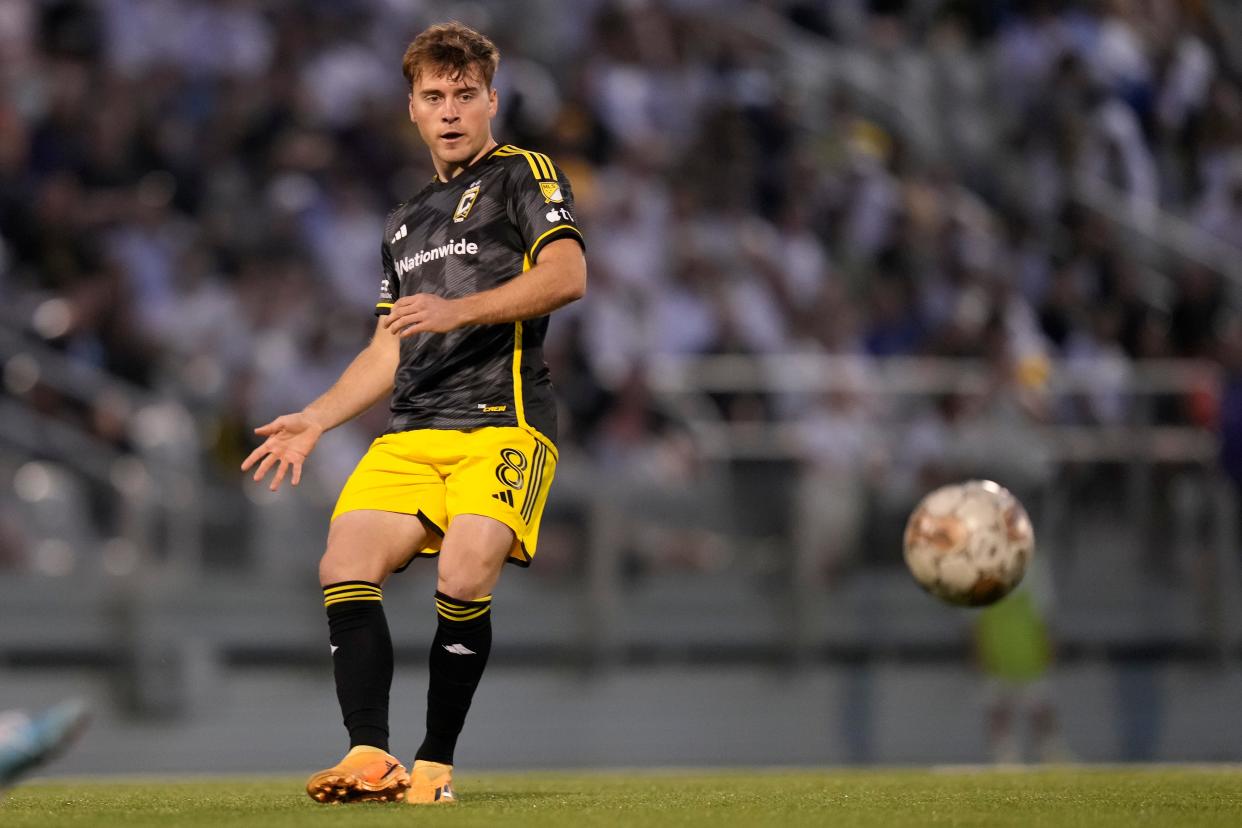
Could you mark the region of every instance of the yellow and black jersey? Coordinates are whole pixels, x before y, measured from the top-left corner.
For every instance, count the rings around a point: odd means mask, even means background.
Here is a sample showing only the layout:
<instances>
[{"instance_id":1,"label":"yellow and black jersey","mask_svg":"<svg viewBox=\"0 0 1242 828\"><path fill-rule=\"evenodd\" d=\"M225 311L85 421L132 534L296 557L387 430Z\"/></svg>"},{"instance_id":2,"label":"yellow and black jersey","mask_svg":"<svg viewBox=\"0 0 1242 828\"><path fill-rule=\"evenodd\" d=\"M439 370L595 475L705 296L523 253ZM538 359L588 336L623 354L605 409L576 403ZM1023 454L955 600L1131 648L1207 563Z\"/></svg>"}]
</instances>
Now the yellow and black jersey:
<instances>
[{"instance_id":1,"label":"yellow and black jersey","mask_svg":"<svg viewBox=\"0 0 1242 828\"><path fill-rule=\"evenodd\" d=\"M376 315L386 314L398 297L424 293L456 298L494 288L533 266L545 245L562 237L584 242L575 220L571 184L546 155L501 144L446 183L437 180L388 215L382 247L383 275ZM402 340L387 433L423 428L467 430L487 426L516 426L535 429L551 441L556 441L556 415L549 373L542 354L548 316L512 323L467 327L444 334L419 334Z\"/></svg>"}]
</instances>

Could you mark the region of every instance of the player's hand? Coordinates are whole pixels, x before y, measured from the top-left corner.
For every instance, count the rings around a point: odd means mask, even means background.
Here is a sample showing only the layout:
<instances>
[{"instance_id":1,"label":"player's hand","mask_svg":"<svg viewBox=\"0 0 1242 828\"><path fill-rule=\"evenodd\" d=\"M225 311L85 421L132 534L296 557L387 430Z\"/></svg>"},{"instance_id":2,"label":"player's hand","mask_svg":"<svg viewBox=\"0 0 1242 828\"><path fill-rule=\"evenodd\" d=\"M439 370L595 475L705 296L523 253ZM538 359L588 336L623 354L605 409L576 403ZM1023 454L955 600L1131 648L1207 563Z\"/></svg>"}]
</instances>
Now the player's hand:
<instances>
[{"instance_id":1,"label":"player's hand","mask_svg":"<svg viewBox=\"0 0 1242 828\"><path fill-rule=\"evenodd\" d=\"M292 472L291 482L295 487L300 482L302 465L322 434L323 428L302 413L283 415L268 423L255 429L256 434L266 437L265 441L250 454L241 465L241 471L246 472L257 462L258 466L253 476L256 482L263 480L274 465L278 468L269 486L271 491L277 491L288 472Z\"/></svg>"},{"instance_id":2,"label":"player's hand","mask_svg":"<svg viewBox=\"0 0 1242 828\"><path fill-rule=\"evenodd\" d=\"M445 333L461 327L468 322L463 310L460 300L449 299L432 294L421 293L415 295L403 297L395 302L388 315L382 318L381 323L386 329L397 334L400 339L420 333Z\"/></svg>"}]
</instances>

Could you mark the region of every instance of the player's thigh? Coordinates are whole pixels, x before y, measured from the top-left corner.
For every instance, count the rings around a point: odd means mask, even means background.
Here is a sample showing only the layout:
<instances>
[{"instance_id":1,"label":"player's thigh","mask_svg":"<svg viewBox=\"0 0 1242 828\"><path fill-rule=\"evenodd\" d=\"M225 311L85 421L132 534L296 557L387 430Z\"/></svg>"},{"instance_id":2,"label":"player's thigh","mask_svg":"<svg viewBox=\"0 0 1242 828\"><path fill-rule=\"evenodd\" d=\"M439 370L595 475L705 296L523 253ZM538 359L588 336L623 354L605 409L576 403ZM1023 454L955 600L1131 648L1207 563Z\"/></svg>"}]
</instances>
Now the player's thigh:
<instances>
[{"instance_id":1,"label":"player's thigh","mask_svg":"<svg viewBox=\"0 0 1242 828\"><path fill-rule=\"evenodd\" d=\"M376 439L351 474L339 496L332 515L333 522L342 515L355 510L372 510L421 516L424 524L433 527L438 537L447 522L444 479L436 467L435 446L429 446L435 439L434 433L429 437L427 431L412 431L384 435Z\"/></svg>"},{"instance_id":2,"label":"player's thigh","mask_svg":"<svg viewBox=\"0 0 1242 828\"><path fill-rule=\"evenodd\" d=\"M499 427L482 429L465 434L461 439L463 458L446 479L446 512L450 523L459 516L473 515L484 516L509 527L515 540L509 551L509 558L518 565L527 566L534 555L541 517L556 466L555 450L545 441L525 429Z\"/></svg>"},{"instance_id":3,"label":"player's thigh","mask_svg":"<svg viewBox=\"0 0 1242 828\"><path fill-rule=\"evenodd\" d=\"M322 586L355 579L381 584L390 573L404 565L410 558L428 543L428 530L418 515L372 510L354 510L338 515L330 525L326 550L320 562L319 573Z\"/></svg>"},{"instance_id":4,"label":"player's thigh","mask_svg":"<svg viewBox=\"0 0 1242 828\"><path fill-rule=\"evenodd\" d=\"M515 543L515 531L499 520L481 514L460 514L452 518L444 538L438 563L438 591L462 600L471 600L488 595L498 580L501 570Z\"/></svg>"}]
</instances>

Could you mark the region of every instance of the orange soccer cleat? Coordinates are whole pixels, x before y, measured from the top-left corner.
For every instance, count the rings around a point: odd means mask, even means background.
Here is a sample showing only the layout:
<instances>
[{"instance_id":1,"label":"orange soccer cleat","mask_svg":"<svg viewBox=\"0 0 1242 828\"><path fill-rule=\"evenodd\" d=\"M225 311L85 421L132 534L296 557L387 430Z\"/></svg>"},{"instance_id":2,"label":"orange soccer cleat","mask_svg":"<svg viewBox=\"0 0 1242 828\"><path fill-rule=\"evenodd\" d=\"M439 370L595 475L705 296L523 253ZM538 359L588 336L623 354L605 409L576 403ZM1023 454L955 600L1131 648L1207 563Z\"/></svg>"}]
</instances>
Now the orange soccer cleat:
<instances>
[{"instance_id":1,"label":"orange soccer cleat","mask_svg":"<svg viewBox=\"0 0 1242 828\"><path fill-rule=\"evenodd\" d=\"M306 785L308 796L322 803L347 803L369 801L399 801L405 798L407 789L410 785L410 776L401 762L388 753L375 747L358 746L351 749L336 766L318 772L311 776Z\"/></svg>"},{"instance_id":2,"label":"orange soccer cleat","mask_svg":"<svg viewBox=\"0 0 1242 828\"><path fill-rule=\"evenodd\" d=\"M452 788L452 765L443 764L424 760L416 760L411 771L409 789L406 793L405 802L409 804L453 804L457 801Z\"/></svg>"}]
</instances>

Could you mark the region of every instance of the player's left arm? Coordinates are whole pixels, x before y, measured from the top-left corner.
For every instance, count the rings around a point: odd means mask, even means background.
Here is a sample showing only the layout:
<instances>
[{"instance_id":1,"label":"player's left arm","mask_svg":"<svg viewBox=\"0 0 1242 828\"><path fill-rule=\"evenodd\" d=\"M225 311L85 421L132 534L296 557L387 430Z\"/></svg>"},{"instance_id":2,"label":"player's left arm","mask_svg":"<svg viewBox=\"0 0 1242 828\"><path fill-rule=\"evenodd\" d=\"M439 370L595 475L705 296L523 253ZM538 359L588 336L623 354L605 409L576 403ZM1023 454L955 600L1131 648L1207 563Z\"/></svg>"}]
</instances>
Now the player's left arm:
<instances>
[{"instance_id":1,"label":"player's left arm","mask_svg":"<svg viewBox=\"0 0 1242 828\"><path fill-rule=\"evenodd\" d=\"M395 302L390 313L381 323L390 330L397 330L402 338L425 332L444 333L464 326L512 322L543 316L583 296L586 289L586 263L582 246L575 238L560 238L543 246L533 267L495 288L455 299L425 293L404 297Z\"/></svg>"}]
</instances>

